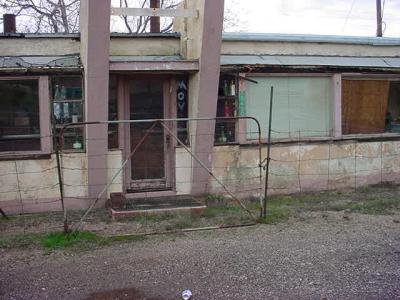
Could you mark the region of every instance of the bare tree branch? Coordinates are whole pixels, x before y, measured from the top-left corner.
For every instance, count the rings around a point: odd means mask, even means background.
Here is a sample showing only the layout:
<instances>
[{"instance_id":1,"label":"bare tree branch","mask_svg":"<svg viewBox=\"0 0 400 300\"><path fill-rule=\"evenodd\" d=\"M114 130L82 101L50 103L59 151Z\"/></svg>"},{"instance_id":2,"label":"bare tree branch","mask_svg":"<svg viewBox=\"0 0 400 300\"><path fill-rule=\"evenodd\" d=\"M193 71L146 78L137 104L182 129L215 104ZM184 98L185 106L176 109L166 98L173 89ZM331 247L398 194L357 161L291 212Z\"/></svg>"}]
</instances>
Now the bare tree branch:
<instances>
[{"instance_id":1,"label":"bare tree branch","mask_svg":"<svg viewBox=\"0 0 400 300\"><path fill-rule=\"evenodd\" d=\"M7 12L17 14L15 15L20 16L22 21L18 23L18 31L35 32L61 32L66 33L78 31L80 0L0 0L0 7Z\"/></svg>"}]
</instances>

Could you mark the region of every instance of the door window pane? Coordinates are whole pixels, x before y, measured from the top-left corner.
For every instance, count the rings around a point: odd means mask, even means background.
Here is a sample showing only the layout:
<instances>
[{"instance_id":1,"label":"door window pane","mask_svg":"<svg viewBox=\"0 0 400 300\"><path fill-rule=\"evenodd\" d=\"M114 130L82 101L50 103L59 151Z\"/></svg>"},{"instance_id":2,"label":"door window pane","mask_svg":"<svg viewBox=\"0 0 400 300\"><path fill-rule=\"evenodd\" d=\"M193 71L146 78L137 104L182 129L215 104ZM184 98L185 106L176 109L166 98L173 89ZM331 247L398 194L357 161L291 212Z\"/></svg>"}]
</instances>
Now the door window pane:
<instances>
[{"instance_id":1,"label":"door window pane","mask_svg":"<svg viewBox=\"0 0 400 300\"><path fill-rule=\"evenodd\" d=\"M137 151L133 156L131 161L132 165L132 180L161 179L165 177L164 162L164 128L160 125L156 125L151 132L139 147ZM151 80L136 80L131 82L130 87L130 120L162 119L164 114L163 81ZM134 150L153 123L149 122L131 123L131 150Z\"/></svg>"}]
</instances>

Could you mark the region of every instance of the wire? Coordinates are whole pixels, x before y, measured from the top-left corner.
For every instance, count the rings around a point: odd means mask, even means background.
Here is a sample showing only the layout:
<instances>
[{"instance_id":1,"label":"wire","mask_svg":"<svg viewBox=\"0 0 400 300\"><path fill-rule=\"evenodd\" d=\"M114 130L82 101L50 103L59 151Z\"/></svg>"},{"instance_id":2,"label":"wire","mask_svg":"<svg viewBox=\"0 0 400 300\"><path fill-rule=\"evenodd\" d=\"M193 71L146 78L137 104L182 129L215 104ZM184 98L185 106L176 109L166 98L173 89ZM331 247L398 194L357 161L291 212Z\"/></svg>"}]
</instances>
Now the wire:
<instances>
[{"instance_id":1,"label":"wire","mask_svg":"<svg viewBox=\"0 0 400 300\"><path fill-rule=\"evenodd\" d=\"M342 32L344 32L345 28L346 28L348 20L352 12L354 5L356 1L357 0L353 0L349 11L346 17L344 25L342 29Z\"/></svg>"}]
</instances>

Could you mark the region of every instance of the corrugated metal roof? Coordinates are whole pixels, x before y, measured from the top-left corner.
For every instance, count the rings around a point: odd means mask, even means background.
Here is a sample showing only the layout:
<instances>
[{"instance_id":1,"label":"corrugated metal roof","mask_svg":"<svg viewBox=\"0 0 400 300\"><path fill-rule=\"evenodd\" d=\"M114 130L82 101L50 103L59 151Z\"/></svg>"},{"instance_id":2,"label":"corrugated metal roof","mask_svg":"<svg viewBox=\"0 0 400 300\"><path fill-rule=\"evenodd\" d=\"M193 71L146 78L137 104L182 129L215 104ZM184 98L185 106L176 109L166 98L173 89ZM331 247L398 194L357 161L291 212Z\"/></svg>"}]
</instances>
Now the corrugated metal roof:
<instances>
[{"instance_id":1,"label":"corrugated metal roof","mask_svg":"<svg viewBox=\"0 0 400 300\"><path fill-rule=\"evenodd\" d=\"M236 65L254 65L285 66L324 66L347 67L393 68L400 68L400 57L391 58L381 57L349 57L327 56L289 56L267 55L221 55L221 66Z\"/></svg>"},{"instance_id":2,"label":"corrugated metal roof","mask_svg":"<svg viewBox=\"0 0 400 300\"><path fill-rule=\"evenodd\" d=\"M28 69L30 68L34 69L47 68L80 68L81 66L79 56L22 56L16 57L4 56L0 56L0 69Z\"/></svg>"},{"instance_id":3,"label":"corrugated metal roof","mask_svg":"<svg viewBox=\"0 0 400 300\"><path fill-rule=\"evenodd\" d=\"M232 41L265 42L290 42L313 43L324 43L343 44L362 45L385 46L400 46L400 38L376 37L348 36L322 35L289 34L278 34L256 33L223 33L223 41Z\"/></svg>"},{"instance_id":4,"label":"corrugated metal roof","mask_svg":"<svg viewBox=\"0 0 400 300\"><path fill-rule=\"evenodd\" d=\"M158 62L173 61L181 61L186 60L181 57L182 56L176 55L169 55L165 56L110 56L110 62L155 62L160 61Z\"/></svg>"}]
</instances>

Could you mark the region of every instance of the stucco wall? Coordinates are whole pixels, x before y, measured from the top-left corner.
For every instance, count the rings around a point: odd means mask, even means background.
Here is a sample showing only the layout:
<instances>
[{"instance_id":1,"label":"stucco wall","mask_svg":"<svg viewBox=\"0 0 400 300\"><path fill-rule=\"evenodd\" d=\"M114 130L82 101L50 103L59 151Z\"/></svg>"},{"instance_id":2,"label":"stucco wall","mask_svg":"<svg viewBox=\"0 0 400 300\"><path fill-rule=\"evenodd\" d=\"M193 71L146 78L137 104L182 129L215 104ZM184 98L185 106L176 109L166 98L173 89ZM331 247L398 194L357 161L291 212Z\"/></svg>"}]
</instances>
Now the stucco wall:
<instances>
[{"instance_id":1,"label":"stucco wall","mask_svg":"<svg viewBox=\"0 0 400 300\"><path fill-rule=\"evenodd\" d=\"M0 162L0 207L7 212L30 212L48 210L57 210L61 209L60 201L60 193L58 181L56 158L53 154L50 159L4 161ZM83 153L67 154L62 160L65 202L68 208L78 208L85 207L86 203L83 199L87 196L87 159Z\"/></svg>"},{"instance_id":2,"label":"stucco wall","mask_svg":"<svg viewBox=\"0 0 400 300\"><path fill-rule=\"evenodd\" d=\"M360 45L339 44L329 43L307 43L285 42L266 42L244 41L223 41L221 54L232 55L249 55L253 54L278 55L312 55L335 56L358 56L362 57L375 56L379 57L398 56L399 50L399 46L382 46Z\"/></svg>"},{"instance_id":3,"label":"stucco wall","mask_svg":"<svg viewBox=\"0 0 400 300\"><path fill-rule=\"evenodd\" d=\"M125 38L112 37L110 44L110 55L115 56L148 56L167 55L165 56L174 55L179 55L180 51L180 42L179 38L157 38L153 37L149 38Z\"/></svg>"},{"instance_id":4,"label":"stucco wall","mask_svg":"<svg viewBox=\"0 0 400 300\"><path fill-rule=\"evenodd\" d=\"M358 45L326 43L275 42L261 41L263 42L249 41L230 41L224 40L222 44L221 54L242 55L260 54L271 55L320 55L343 56L372 56L383 57L398 56L398 46ZM0 52L2 56L53 55L68 55L80 53L80 40L76 37L49 37L9 38L0 38ZM110 55L122 56L125 55L142 56L147 55L177 55L181 54L180 38L176 37L111 37L110 51ZM188 41L190 52L189 58L196 57L193 44L194 40Z\"/></svg>"},{"instance_id":5,"label":"stucco wall","mask_svg":"<svg viewBox=\"0 0 400 300\"><path fill-rule=\"evenodd\" d=\"M400 142L396 141L378 142L366 142L342 141L342 142L313 144L307 145L276 145L272 147L269 183L269 194L280 194L313 191L354 189L370 185L390 182L396 184L400 183ZM255 196L260 189L260 183L258 178L258 148L250 146L226 146L214 148L213 164L215 173L228 187L232 192L245 196ZM219 184L212 182L210 193L219 193L223 192ZM262 157L266 158L266 147L262 147ZM263 181L261 187L264 187L265 173L263 171ZM233 154L227 156L227 152Z\"/></svg>"},{"instance_id":6,"label":"stucco wall","mask_svg":"<svg viewBox=\"0 0 400 300\"><path fill-rule=\"evenodd\" d=\"M123 162L122 157L122 152L119 150L108 151L107 164L108 168L107 177L107 182L112 184L111 185L108 191L108 195L111 193L123 192L123 171L120 171L120 168Z\"/></svg>"},{"instance_id":7,"label":"stucco wall","mask_svg":"<svg viewBox=\"0 0 400 300\"><path fill-rule=\"evenodd\" d=\"M31 55L46 56L50 56L80 54L80 43L78 39L70 38L46 38L0 38L0 56L27 56Z\"/></svg>"},{"instance_id":8,"label":"stucco wall","mask_svg":"<svg viewBox=\"0 0 400 300\"><path fill-rule=\"evenodd\" d=\"M183 148L176 148L176 169L175 176L176 188L177 194L181 195L190 194L192 185L191 186L192 178L192 173L191 169L193 164L192 163L191 155Z\"/></svg>"}]
</instances>

